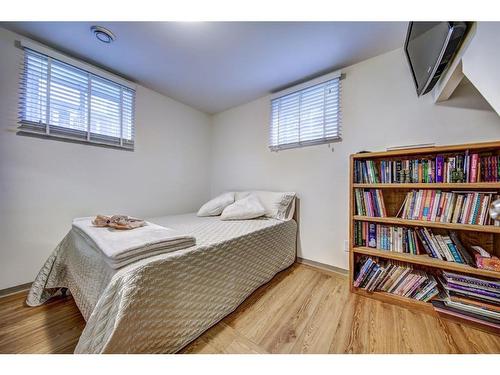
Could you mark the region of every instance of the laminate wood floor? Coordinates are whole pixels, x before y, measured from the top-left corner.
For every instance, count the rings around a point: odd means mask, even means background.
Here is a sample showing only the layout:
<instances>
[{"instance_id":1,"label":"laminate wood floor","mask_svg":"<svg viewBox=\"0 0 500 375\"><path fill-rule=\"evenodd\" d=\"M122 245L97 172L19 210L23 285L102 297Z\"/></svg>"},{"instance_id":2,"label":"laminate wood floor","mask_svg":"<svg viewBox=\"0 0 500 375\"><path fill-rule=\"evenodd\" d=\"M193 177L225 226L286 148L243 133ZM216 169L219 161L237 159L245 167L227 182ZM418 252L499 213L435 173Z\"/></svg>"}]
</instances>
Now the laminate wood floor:
<instances>
[{"instance_id":1,"label":"laminate wood floor","mask_svg":"<svg viewBox=\"0 0 500 375\"><path fill-rule=\"evenodd\" d=\"M181 353L500 353L500 335L484 332L469 326L350 293L346 277L300 264L296 264L279 274L269 283L260 288L235 311L182 350ZM32 308L24 305L25 293L20 293L0 299L0 353L72 353L85 323L71 297L55 299L40 307Z\"/></svg>"}]
</instances>

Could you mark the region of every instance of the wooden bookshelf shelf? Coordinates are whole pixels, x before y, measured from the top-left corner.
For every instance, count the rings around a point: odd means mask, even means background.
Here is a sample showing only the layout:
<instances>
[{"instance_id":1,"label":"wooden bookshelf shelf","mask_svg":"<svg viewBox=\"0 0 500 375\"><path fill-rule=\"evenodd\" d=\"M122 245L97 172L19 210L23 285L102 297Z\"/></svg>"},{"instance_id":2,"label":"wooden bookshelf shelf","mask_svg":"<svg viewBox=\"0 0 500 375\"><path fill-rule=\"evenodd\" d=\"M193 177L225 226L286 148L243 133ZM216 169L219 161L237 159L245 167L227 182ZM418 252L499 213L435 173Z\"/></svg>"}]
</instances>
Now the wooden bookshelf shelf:
<instances>
[{"instance_id":1,"label":"wooden bookshelf shelf","mask_svg":"<svg viewBox=\"0 0 500 375\"><path fill-rule=\"evenodd\" d=\"M384 189L440 189L459 190L463 189L472 190L485 189L500 190L500 182L481 182L479 183L375 183L371 184L365 183L353 183L353 188Z\"/></svg>"},{"instance_id":2,"label":"wooden bookshelf shelf","mask_svg":"<svg viewBox=\"0 0 500 375\"><path fill-rule=\"evenodd\" d=\"M467 224L449 223L433 222L429 221L415 220L404 219L395 217L373 217L354 215L353 220L379 223L384 224L389 224L407 226L412 226L432 228L441 228L449 230L461 230L488 233L500 234L500 226L486 225L477 225Z\"/></svg>"},{"instance_id":3,"label":"wooden bookshelf shelf","mask_svg":"<svg viewBox=\"0 0 500 375\"><path fill-rule=\"evenodd\" d=\"M360 288L353 288L356 293L363 296L367 297L374 298L383 302L394 303L413 309L417 309L425 312L435 314L432 304L425 302L412 299L385 292L378 291L370 292Z\"/></svg>"},{"instance_id":4,"label":"wooden bookshelf shelf","mask_svg":"<svg viewBox=\"0 0 500 375\"><path fill-rule=\"evenodd\" d=\"M416 255L383 250L366 247L355 247L352 249L355 253L373 256L416 264L425 266L453 271L480 276L496 278L500 278L500 272L480 269L463 264L445 261L430 257L427 255Z\"/></svg>"},{"instance_id":5,"label":"wooden bookshelf shelf","mask_svg":"<svg viewBox=\"0 0 500 375\"><path fill-rule=\"evenodd\" d=\"M474 322L456 317L440 314L433 309L432 304L388 293L379 291L371 292L367 292L366 290L358 288L354 288L354 292L359 295L367 298L371 298L383 302L395 304L405 307L411 310L417 310L433 316L438 316L456 323L461 323L471 325L480 330L500 334L500 332L494 328L491 328L480 323Z\"/></svg>"},{"instance_id":6,"label":"wooden bookshelf shelf","mask_svg":"<svg viewBox=\"0 0 500 375\"><path fill-rule=\"evenodd\" d=\"M445 231L453 231L466 248L475 245L479 245L492 254L500 257L500 226L433 222L421 220L413 220L403 219L396 216L409 190L414 189L436 189L448 191L460 190L465 191L500 192L500 182L450 183L356 183L355 178L355 162L362 160L373 160L378 167L382 161L388 161L422 159L434 159L438 154L446 158L469 151L469 156L473 153L486 156L494 155L500 157L500 141L480 143L406 149L383 152L374 152L355 154L351 155L350 164L350 231L349 278L351 291L362 296L400 305L412 309L418 310L436 315L433 304L380 291L369 292L364 289L354 287L355 269L357 262L361 256L368 256L410 264L417 269L424 269L445 270L473 276L500 280L500 272L478 269L464 264L444 261L424 255L416 255L376 249L364 246L355 246L354 229L357 222L365 222L404 227L425 227L434 230L436 234L445 235ZM372 217L356 215L356 206L355 189L380 189L388 217ZM447 317L457 321L472 324L469 320ZM478 323L482 329L491 330L482 326Z\"/></svg>"}]
</instances>

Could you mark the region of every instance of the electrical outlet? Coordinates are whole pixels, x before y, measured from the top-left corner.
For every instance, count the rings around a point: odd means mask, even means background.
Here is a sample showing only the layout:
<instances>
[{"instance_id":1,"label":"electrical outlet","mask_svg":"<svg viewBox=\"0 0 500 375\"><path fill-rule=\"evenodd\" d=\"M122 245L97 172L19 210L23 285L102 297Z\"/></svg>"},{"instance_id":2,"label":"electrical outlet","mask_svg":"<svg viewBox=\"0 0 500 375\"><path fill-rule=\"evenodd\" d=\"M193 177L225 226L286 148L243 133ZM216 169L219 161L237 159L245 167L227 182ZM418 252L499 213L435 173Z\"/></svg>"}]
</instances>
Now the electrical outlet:
<instances>
[{"instance_id":1,"label":"electrical outlet","mask_svg":"<svg viewBox=\"0 0 500 375\"><path fill-rule=\"evenodd\" d=\"M349 242L348 240L344 240L344 250L345 252L349 252Z\"/></svg>"}]
</instances>

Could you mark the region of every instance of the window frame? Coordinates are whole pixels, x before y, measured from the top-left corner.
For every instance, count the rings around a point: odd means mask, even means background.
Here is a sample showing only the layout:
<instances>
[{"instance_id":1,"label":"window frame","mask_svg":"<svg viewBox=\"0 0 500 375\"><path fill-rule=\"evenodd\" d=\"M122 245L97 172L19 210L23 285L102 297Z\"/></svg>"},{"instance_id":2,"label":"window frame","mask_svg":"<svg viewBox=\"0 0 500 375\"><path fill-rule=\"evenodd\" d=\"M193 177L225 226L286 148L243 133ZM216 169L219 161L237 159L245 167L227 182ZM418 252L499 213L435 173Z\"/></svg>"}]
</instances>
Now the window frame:
<instances>
[{"instance_id":1,"label":"window frame","mask_svg":"<svg viewBox=\"0 0 500 375\"><path fill-rule=\"evenodd\" d=\"M20 77L18 135L29 135L52 139L63 140L92 145L115 148L123 150L134 151L135 145L135 113L136 85L120 77L86 63L80 61L38 44L27 40L21 40L19 44L23 52L23 60ZM58 73L53 71L52 64L57 64L59 68L67 68L66 75L73 70L85 76L85 84L87 91L85 95L85 103L80 104L87 113L85 117L85 130L73 128L69 126L61 126L51 121L50 103L44 111L40 110L40 121L29 121L27 114L27 108L30 97L28 85L30 81L27 77L28 72L27 61L29 54L42 58L47 60L45 71L46 77L44 99L47 103L60 99L64 101L51 91L50 85L52 76ZM101 95L98 91L92 92L92 81L100 82L104 88L116 90L116 101L110 101L110 109L114 104L117 108L118 126L108 128L108 132L119 131L119 136L106 135L104 130L100 133L92 132L92 99ZM73 82L68 80L69 85L64 89L68 90ZM124 137L126 132L130 139ZM124 117L127 119L126 127ZM46 120L41 120L43 115Z\"/></svg>"},{"instance_id":2,"label":"window frame","mask_svg":"<svg viewBox=\"0 0 500 375\"><path fill-rule=\"evenodd\" d=\"M270 98L269 106L270 110L269 117L269 133L268 146L271 151L275 152L283 150L291 149L323 144L328 144L342 141L342 120L342 108L341 103L342 89L341 80L346 76L339 70L330 73L288 88L272 94ZM288 143L279 143L279 138L277 144L273 144L274 131L273 122L273 103L276 99L280 99L297 93L301 93L316 86L322 85L334 80L338 80L338 108L337 112L338 117L336 129L337 129L337 134L332 137L324 137L307 140ZM299 134L301 129L300 116L301 118L300 98L299 101L298 118ZM325 122L323 120L323 127L325 126Z\"/></svg>"}]
</instances>

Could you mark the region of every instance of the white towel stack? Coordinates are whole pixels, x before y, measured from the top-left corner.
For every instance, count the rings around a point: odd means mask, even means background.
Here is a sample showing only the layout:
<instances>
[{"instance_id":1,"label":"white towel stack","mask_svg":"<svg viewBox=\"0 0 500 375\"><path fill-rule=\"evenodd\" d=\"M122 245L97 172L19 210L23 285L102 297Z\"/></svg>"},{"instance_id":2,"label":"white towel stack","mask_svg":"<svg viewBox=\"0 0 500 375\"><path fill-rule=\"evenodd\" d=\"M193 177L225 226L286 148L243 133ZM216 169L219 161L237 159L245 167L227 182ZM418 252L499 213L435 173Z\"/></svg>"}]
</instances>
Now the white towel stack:
<instances>
[{"instance_id":1,"label":"white towel stack","mask_svg":"<svg viewBox=\"0 0 500 375\"><path fill-rule=\"evenodd\" d=\"M179 232L173 229L164 227L148 222L142 227L136 228L132 230L122 230L105 227L98 227L93 225L91 217L73 219L72 228L87 241L92 246L102 252L105 260L114 270L125 266L138 260L157 255L187 248L195 245L196 241L194 237Z\"/></svg>"}]
</instances>

